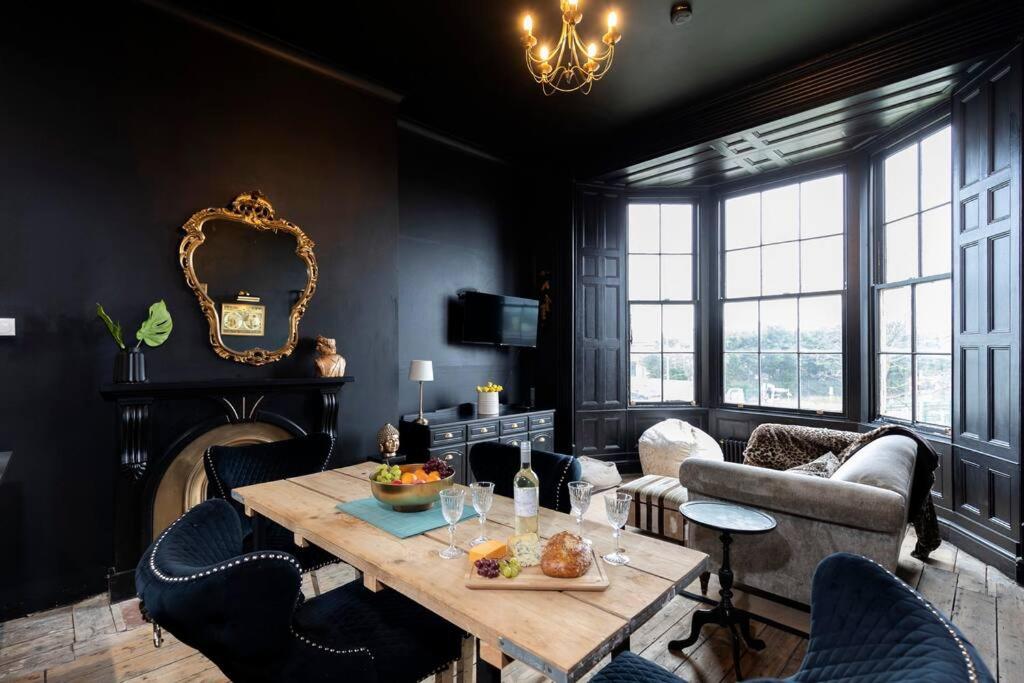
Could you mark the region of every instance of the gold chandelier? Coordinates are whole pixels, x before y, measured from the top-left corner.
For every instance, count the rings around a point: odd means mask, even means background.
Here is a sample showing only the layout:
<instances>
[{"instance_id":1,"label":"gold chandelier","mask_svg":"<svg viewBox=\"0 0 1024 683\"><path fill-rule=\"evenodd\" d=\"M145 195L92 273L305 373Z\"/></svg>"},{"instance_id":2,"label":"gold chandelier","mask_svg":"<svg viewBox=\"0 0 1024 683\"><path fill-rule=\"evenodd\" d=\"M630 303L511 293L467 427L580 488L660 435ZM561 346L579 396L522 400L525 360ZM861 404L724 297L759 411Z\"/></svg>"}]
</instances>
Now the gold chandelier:
<instances>
[{"instance_id":1,"label":"gold chandelier","mask_svg":"<svg viewBox=\"0 0 1024 683\"><path fill-rule=\"evenodd\" d=\"M522 44L525 49L527 67L536 82L540 84L545 95L550 95L556 92L572 92L579 91L588 95L594 82L600 80L610 69L614 55L615 45L622 38L617 28L617 12L609 11L607 18L607 31L601 39L606 48L599 55L597 43L592 42L586 46L579 36L576 27L583 19L578 0L559 0L562 16L562 30L557 44L553 51L545 44L535 51L538 41L533 35L533 18L529 15L524 16Z\"/></svg>"}]
</instances>

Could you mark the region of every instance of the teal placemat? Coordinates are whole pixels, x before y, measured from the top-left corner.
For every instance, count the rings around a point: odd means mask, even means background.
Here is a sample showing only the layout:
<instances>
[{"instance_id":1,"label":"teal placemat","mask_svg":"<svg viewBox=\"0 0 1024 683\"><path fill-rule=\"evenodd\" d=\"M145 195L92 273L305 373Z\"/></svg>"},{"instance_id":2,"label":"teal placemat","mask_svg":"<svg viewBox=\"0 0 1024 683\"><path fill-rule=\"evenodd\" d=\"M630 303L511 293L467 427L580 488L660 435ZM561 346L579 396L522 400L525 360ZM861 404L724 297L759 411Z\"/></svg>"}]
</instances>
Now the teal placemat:
<instances>
[{"instance_id":1,"label":"teal placemat","mask_svg":"<svg viewBox=\"0 0 1024 683\"><path fill-rule=\"evenodd\" d=\"M418 512L398 512L370 497L336 505L337 509L367 522L400 538L405 538L421 534L447 525L438 502L429 510ZM460 521L477 516L477 512L469 505L465 505Z\"/></svg>"}]
</instances>

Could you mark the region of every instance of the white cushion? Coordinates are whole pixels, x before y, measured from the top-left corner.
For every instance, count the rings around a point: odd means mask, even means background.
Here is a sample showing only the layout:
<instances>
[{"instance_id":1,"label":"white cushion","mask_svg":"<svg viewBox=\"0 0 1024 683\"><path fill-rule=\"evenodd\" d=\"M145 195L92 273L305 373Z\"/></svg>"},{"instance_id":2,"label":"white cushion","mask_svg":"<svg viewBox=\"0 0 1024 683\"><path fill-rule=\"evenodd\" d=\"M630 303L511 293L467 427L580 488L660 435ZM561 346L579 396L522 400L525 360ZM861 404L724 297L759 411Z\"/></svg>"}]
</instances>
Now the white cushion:
<instances>
[{"instance_id":1,"label":"white cushion","mask_svg":"<svg viewBox=\"0 0 1024 683\"><path fill-rule=\"evenodd\" d=\"M682 420L676 419L667 419L647 429L639 439L639 454L643 473L648 476L653 474L678 478L680 464L689 457L699 457L720 460L725 460L720 447L710 435Z\"/></svg>"},{"instance_id":2,"label":"white cushion","mask_svg":"<svg viewBox=\"0 0 1024 683\"><path fill-rule=\"evenodd\" d=\"M592 484L595 491L599 491L617 486L623 481L614 462L607 462L584 456L578 458L581 465L582 472L581 476L582 480Z\"/></svg>"}]
</instances>

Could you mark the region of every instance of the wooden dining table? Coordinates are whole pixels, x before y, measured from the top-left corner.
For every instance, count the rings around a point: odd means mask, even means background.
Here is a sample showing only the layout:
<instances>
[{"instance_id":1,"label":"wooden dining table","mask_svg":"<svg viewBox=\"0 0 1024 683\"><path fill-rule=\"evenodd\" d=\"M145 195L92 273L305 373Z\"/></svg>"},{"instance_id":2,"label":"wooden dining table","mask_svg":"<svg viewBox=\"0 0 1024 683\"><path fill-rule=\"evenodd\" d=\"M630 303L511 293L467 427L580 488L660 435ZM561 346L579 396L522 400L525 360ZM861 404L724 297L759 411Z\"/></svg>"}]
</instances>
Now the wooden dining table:
<instances>
[{"instance_id":1,"label":"wooden dining table","mask_svg":"<svg viewBox=\"0 0 1024 683\"><path fill-rule=\"evenodd\" d=\"M362 572L364 585L371 590L394 589L477 638L477 680L500 678L501 667L516 659L559 683L577 680L607 656L629 648L629 635L655 614L707 568L706 554L648 536L624 530L621 543L631 562L623 566L603 565L611 583L605 591L472 590L465 586L468 559L444 560L437 553L449 544L446 526L404 540L337 509L339 503L371 497L369 477L379 465L369 462L313 474L233 489L232 495L253 518L257 542L266 519L281 525L293 533L297 545L316 545ZM492 538L505 538L513 533L513 504L510 498L496 496L487 518L487 535ZM539 534L545 538L563 530L576 530L576 520L569 515L541 508ZM610 526L585 519L585 534L592 539L598 555L612 551L614 544ZM464 550L479 531L479 520L472 516L456 526L456 543Z\"/></svg>"}]
</instances>

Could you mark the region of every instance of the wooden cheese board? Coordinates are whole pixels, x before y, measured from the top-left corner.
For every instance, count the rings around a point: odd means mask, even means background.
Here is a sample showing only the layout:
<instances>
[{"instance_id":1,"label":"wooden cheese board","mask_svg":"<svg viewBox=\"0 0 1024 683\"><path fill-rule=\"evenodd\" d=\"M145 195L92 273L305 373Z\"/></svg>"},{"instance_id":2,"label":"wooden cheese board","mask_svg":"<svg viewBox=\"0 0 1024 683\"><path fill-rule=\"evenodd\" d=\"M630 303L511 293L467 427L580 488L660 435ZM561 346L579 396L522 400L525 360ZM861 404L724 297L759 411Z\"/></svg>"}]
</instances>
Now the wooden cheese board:
<instances>
[{"instance_id":1,"label":"wooden cheese board","mask_svg":"<svg viewBox=\"0 0 1024 683\"><path fill-rule=\"evenodd\" d=\"M585 575L575 578L558 578L545 575L540 566L524 567L519 575L512 579L508 579L500 575L495 578L486 578L478 574L472 563L468 563L468 568L465 579L465 585L471 589L511 590L588 591L605 591L609 586L609 580L606 573L603 560L596 556L591 548L592 564Z\"/></svg>"}]
</instances>

